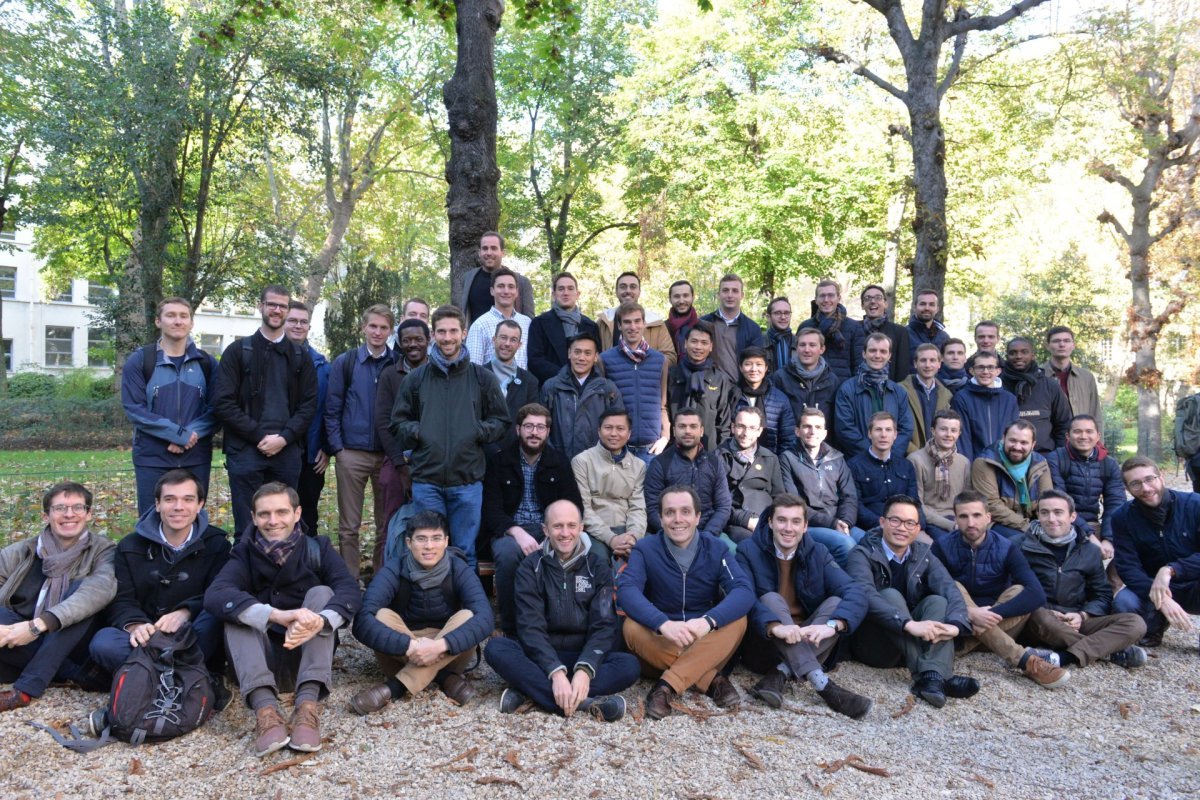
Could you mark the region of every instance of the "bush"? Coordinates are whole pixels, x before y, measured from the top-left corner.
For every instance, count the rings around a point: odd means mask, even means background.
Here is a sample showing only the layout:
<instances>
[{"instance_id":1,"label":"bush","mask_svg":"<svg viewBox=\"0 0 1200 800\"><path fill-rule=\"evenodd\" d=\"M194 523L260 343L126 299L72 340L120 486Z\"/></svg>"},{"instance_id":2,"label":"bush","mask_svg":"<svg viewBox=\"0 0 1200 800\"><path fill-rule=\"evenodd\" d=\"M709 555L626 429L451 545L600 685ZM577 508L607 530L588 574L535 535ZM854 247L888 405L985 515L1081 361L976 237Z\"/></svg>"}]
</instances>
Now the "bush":
<instances>
[{"instance_id":1,"label":"bush","mask_svg":"<svg viewBox=\"0 0 1200 800\"><path fill-rule=\"evenodd\" d=\"M94 400L92 389L94 379L91 371L85 368L77 368L64 373L59 382L56 397L65 400Z\"/></svg>"},{"instance_id":2,"label":"bush","mask_svg":"<svg viewBox=\"0 0 1200 800\"><path fill-rule=\"evenodd\" d=\"M10 377L7 382L9 399L36 399L51 398L56 395L58 382L55 376L43 373L33 372L21 372Z\"/></svg>"},{"instance_id":3,"label":"bush","mask_svg":"<svg viewBox=\"0 0 1200 800\"><path fill-rule=\"evenodd\" d=\"M67 399L29 399L0 401L0 450L59 449L102 449L128 445L133 432L118 398L111 396L102 401Z\"/></svg>"},{"instance_id":4,"label":"bush","mask_svg":"<svg viewBox=\"0 0 1200 800\"><path fill-rule=\"evenodd\" d=\"M116 375L111 375L103 378L96 378L92 380L90 398L97 401L110 399L117 396L116 385Z\"/></svg>"}]
</instances>

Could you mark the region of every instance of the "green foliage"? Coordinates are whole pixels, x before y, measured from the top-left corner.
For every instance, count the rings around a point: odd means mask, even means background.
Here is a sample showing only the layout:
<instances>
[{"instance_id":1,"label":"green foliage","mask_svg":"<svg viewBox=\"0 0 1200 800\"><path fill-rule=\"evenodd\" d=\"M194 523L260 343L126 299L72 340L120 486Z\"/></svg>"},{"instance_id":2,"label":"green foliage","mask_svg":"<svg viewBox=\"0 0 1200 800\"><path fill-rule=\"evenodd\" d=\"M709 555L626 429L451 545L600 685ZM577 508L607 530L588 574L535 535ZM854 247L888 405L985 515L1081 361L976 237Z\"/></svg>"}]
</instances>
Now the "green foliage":
<instances>
[{"instance_id":1,"label":"green foliage","mask_svg":"<svg viewBox=\"0 0 1200 800\"><path fill-rule=\"evenodd\" d=\"M347 271L331 287L337 300L329 306L325 321L326 341L330 359L361 344L361 316L367 307L379 302L397 310L402 302L402 287L400 276L395 272L382 269L373 261L359 259L352 253L343 255Z\"/></svg>"},{"instance_id":2,"label":"green foliage","mask_svg":"<svg viewBox=\"0 0 1200 800\"><path fill-rule=\"evenodd\" d=\"M20 372L9 378L8 383L8 397L13 400L24 400L56 397L59 380L53 375L36 372Z\"/></svg>"},{"instance_id":3,"label":"green foliage","mask_svg":"<svg viewBox=\"0 0 1200 800\"><path fill-rule=\"evenodd\" d=\"M107 399L75 398L71 399L49 398L0 401L0 448L18 449L115 447L129 443L132 432L119 399L110 394Z\"/></svg>"},{"instance_id":4,"label":"green foliage","mask_svg":"<svg viewBox=\"0 0 1200 800\"><path fill-rule=\"evenodd\" d=\"M85 400L102 399L94 397L94 386L96 382L91 371L86 368L77 368L65 372L58 381L55 397L62 400L76 400L81 401ZM112 398L111 384L108 397Z\"/></svg>"}]
</instances>

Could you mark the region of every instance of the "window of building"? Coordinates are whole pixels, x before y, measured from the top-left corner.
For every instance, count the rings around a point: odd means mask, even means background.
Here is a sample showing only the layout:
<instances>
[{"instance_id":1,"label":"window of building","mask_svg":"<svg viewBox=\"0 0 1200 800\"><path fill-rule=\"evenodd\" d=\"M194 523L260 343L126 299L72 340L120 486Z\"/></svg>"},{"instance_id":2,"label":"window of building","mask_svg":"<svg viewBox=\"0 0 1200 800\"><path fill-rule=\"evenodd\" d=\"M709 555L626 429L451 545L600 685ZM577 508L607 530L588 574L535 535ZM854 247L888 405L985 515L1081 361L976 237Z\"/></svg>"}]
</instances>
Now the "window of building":
<instances>
[{"instance_id":1,"label":"window of building","mask_svg":"<svg viewBox=\"0 0 1200 800\"><path fill-rule=\"evenodd\" d=\"M7 299L15 298L16 294L16 275L17 271L15 267L0 267L0 297Z\"/></svg>"},{"instance_id":2,"label":"window of building","mask_svg":"<svg viewBox=\"0 0 1200 800\"><path fill-rule=\"evenodd\" d=\"M111 331L103 328L88 328L88 367L106 367L112 365L115 357L115 343Z\"/></svg>"},{"instance_id":3,"label":"window of building","mask_svg":"<svg viewBox=\"0 0 1200 800\"><path fill-rule=\"evenodd\" d=\"M13 339L9 338L3 339L4 361L4 367L6 371L11 372L13 368L13 357L12 353L13 347Z\"/></svg>"},{"instance_id":4,"label":"window of building","mask_svg":"<svg viewBox=\"0 0 1200 800\"><path fill-rule=\"evenodd\" d=\"M45 326L45 366L50 367L71 367L73 363L73 338L74 328L67 326Z\"/></svg>"},{"instance_id":5,"label":"window of building","mask_svg":"<svg viewBox=\"0 0 1200 800\"><path fill-rule=\"evenodd\" d=\"M52 302L73 302L73 281L68 283L64 291L50 298Z\"/></svg>"},{"instance_id":6,"label":"window of building","mask_svg":"<svg viewBox=\"0 0 1200 800\"><path fill-rule=\"evenodd\" d=\"M97 305L114 296L115 290L111 287L91 281L89 281L88 288L88 303L91 305Z\"/></svg>"},{"instance_id":7,"label":"window of building","mask_svg":"<svg viewBox=\"0 0 1200 800\"><path fill-rule=\"evenodd\" d=\"M219 334L199 334L197 338L197 343L201 350L205 351L216 358L220 358L223 351L222 344L222 336Z\"/></svg>"}]
</instances>

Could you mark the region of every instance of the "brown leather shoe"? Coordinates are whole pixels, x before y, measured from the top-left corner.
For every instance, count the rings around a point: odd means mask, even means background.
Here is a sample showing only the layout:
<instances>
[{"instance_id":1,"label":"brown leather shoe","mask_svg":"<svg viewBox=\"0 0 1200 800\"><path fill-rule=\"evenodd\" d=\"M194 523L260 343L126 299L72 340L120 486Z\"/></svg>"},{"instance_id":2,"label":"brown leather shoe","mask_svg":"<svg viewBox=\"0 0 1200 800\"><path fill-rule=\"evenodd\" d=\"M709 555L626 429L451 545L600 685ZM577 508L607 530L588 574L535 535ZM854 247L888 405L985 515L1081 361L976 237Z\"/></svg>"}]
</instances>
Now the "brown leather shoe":
<instances>
[{"instance_id":1,"label":"brown leather shoe","mask_svg":"<svg viewBox=\"0 0 1200 800\"><path fill-rule=\"evenodd\" d=\"M295 708L289 724L291 738L288 747L293 750L305 752L314 752L320 750L322 746L319 728L320 705L314 701L303 701Z\"/></svg>"},{"instance_id":2,"label":"brown leather shoe","mask_svg":"<svg viewBox=\"0 0 1200 800\"><path fill-rule=\"evenodd\" d=\"M448 699L456 705L463 706L470 702L475 697L475 691L469 680L460 675L453 673L447 673L439 682L440 688Z\"/></svg>"},{"instance_id":3,"label":"brown leather shoe","mask_svg":"<svg viewBox=\"0 0 1200 800\"><path fill-rule=\"evenodd\" d=\"M660 682L648 694L646 702L646 716L654 720L660 720L672 714L673 710L671 705L676 696L674 690L664 682Z\"/></svg>"},{"instance_id":4,"label":"brown leather shoe","mask_svg":"<svg viewBox=\"0 0 1200 800\"><path fill-rule=\"evenodd\" d=\"M390 688L385 684L381 683L360 691L351 698L349 705L354 712L364 716L381 710L391 702L392 697Z\"/></svg>"},{"instance_id":5,"label":"brown leather shoe","mask_svg":"<svg viewBox=\"0 0 1200 800\"><path fill-rule=\"evenodd\" d=\"M1058 688L1067 683L1070 677L1070 672L1060 667L1054 666L1049 662L1036 655L1028 655L1023 670L1024 674L1043 688L1052 689Z\"/></svg>"},{"instance_id":6,"label":"brown leather shoe","mask_svg":"<svg viewBox=\"0 0 1200 800\"><path fill-rule=\"evenodd\" d=\"M28 706L32 702L32 698L17 690L13 689L0 691L0 712L14 710Z\"/></svg>"},{"instance_id":7,"label":"brown leather shoe","mask_svg":"<svg viewBox=\"0 0 1200 800\"><path fill-rule=\"evenodd\" d=\"M256 721L254 751L255 756L261 757L285 747L289 742L289 737L287 725L278 708L273 704L256 710Z\"/></svg>"},{"instance_id":8,"label":"brown leather shoe","mask_svg":"<svg viewBox=\"0 0 1200 800\"><path fill-rule=\"evenodd\" d=\"M721 708L739 708L741 701L740 694L727 676L719 673L712 680L706 694Z\"/></svg>"}]
</instances>

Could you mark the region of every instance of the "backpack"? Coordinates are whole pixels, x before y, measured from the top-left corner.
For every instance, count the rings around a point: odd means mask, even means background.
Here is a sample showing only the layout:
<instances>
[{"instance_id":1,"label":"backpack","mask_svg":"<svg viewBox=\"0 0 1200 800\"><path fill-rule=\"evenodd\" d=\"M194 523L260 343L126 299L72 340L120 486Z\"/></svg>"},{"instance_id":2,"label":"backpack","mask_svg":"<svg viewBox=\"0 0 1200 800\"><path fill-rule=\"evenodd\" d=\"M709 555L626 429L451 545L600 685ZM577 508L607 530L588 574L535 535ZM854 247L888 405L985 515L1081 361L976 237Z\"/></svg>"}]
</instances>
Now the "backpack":
<instances>
[{"instance_id":1,"label":"backpack","mask_svg":"<svg viewBox=\"0 0 1200 800\"><path fill-rule=\"evenodd\" d=\"M1174 448L1178 457L1189 459L1200 451L1200 394L1193 394L1178 401L1176 408L1174 439Z\"/></svg>"},{"instance_id":2,"label":"backpack","mask_svg":"<svg viewBox=\"0 0 1200 800\"><path fill-rule=\"evenodd\" d=\"M144 384L148 386L157 365L157 342L152 342L142 347L142 357ZM214 360L208 353L201 351L200 366L205 379L205 390L206 396L210 394L213 386L212 375Z\"/></svg>"}]
</instances>

